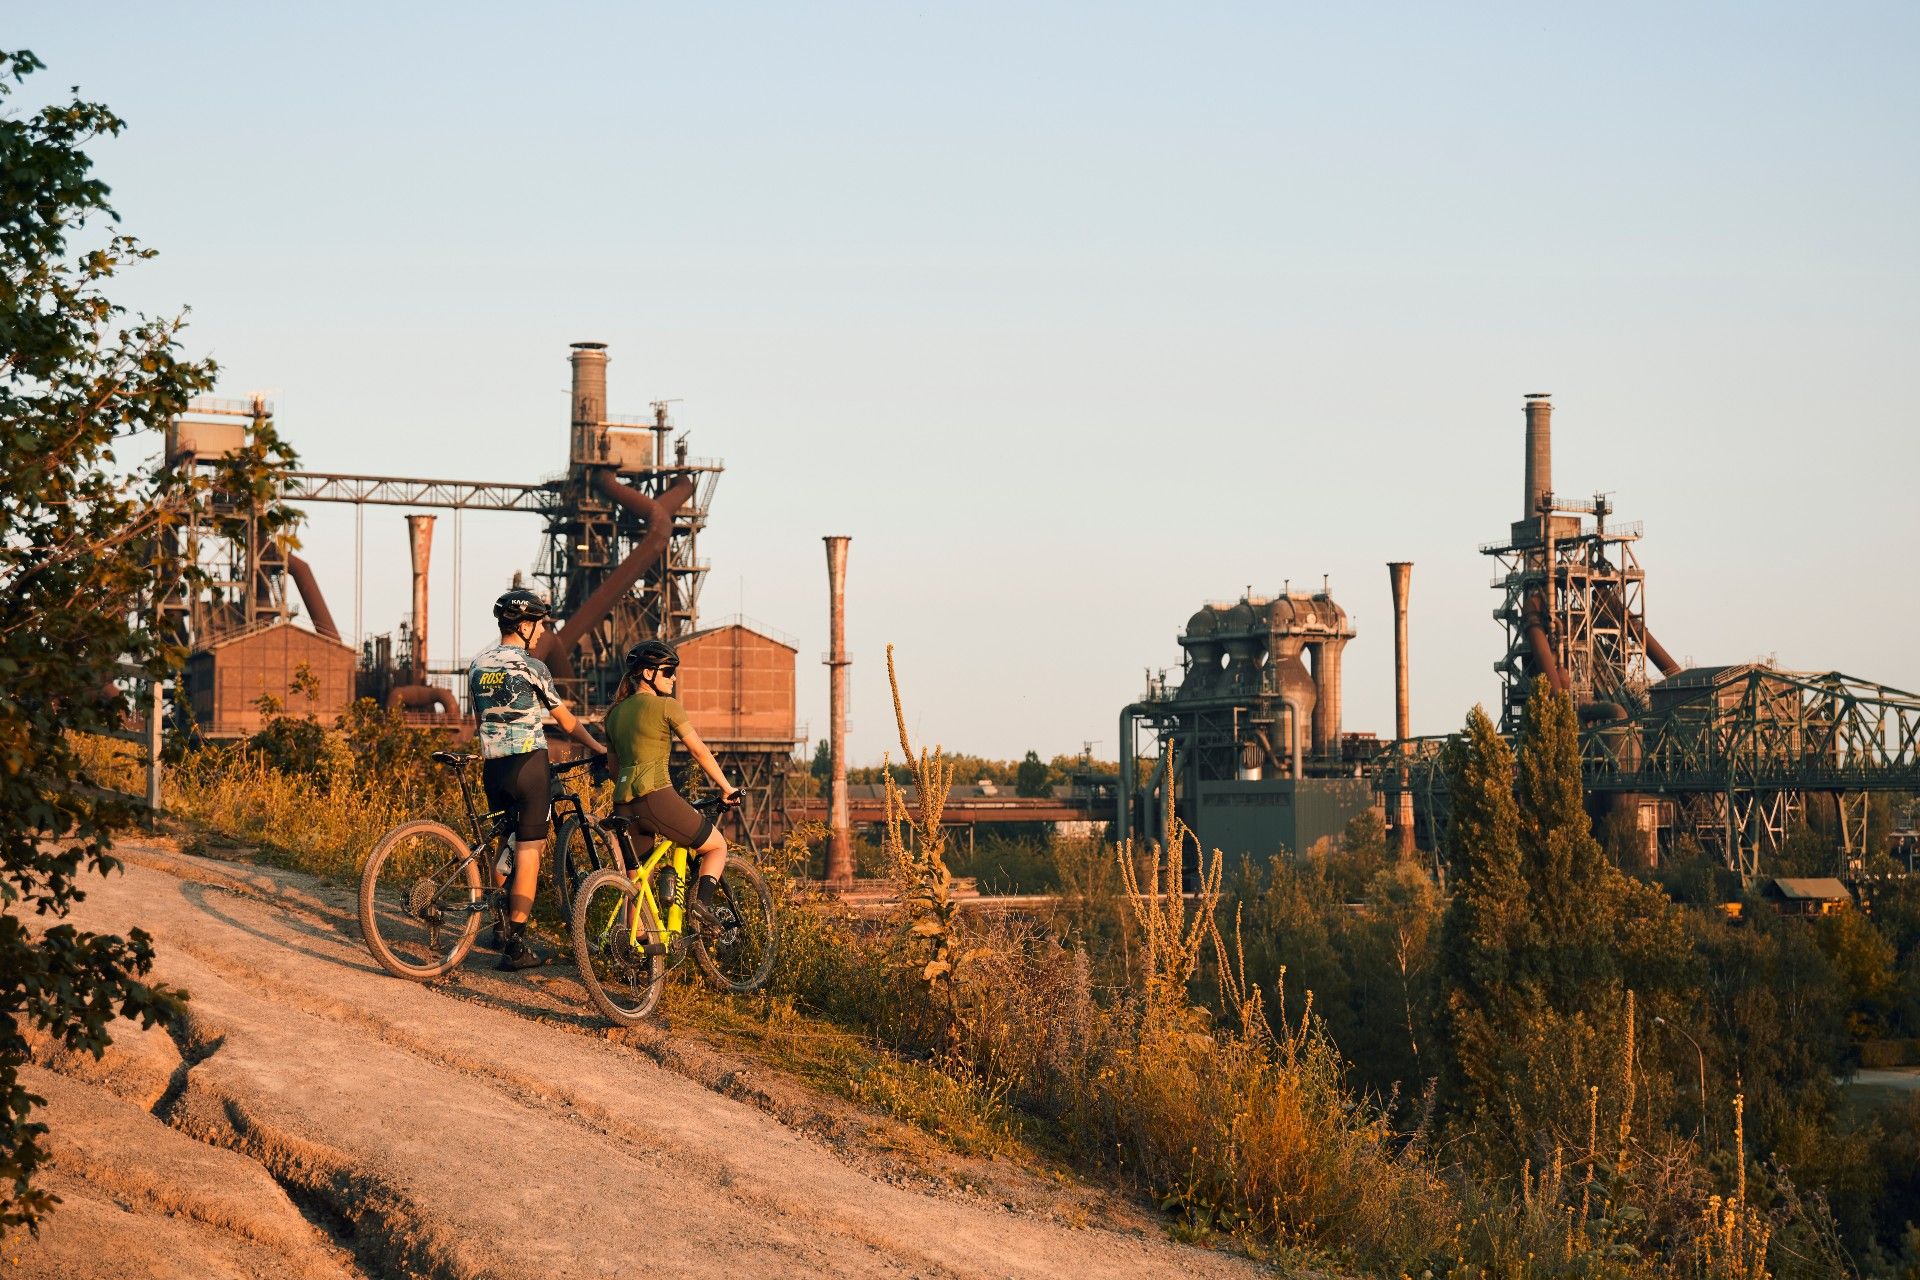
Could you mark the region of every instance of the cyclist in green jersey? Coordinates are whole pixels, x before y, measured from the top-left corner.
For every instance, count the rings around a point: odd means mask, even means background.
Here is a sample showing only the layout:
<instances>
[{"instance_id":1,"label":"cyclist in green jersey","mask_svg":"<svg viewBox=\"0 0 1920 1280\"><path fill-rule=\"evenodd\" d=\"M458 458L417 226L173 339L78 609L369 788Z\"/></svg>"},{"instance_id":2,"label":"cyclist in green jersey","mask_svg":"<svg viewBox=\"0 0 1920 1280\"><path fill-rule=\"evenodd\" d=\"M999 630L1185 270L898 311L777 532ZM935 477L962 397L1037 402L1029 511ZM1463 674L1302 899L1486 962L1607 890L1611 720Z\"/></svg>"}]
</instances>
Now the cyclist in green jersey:
<instances>
[{"instance_id":1,"label":"cyclist in green jersey","mask_svg":"<svg viewBox=\"0 0 1920 1280\"><path fill-rule=\"evenodd\" d=\"M604 723L617 768L614 801L615 815L631 819L636 827L670 839L700 855L699 877L696 889L696 920L705 914L726 864L726 842L711 820L697 812L674 789L668 768L676 735L731 806L740 803L741 791L730 783L675 697L679 661L675 648L663 640L648 640L634 647L627 656L626 672Z\"/></svg>"}]
</instances>

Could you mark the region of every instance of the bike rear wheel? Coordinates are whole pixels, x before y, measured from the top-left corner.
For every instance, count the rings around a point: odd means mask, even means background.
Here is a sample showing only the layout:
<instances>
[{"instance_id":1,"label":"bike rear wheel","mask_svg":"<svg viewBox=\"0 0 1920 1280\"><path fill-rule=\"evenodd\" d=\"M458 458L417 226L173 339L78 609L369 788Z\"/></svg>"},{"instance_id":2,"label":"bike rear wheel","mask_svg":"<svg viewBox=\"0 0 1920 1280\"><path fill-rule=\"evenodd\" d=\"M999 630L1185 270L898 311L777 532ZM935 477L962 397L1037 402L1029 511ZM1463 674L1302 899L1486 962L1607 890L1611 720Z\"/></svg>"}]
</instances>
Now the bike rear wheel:
<instances>
[{"instance_id":1,"label":"bike rear wheel","mask_svg":"<svg viewBox=\"0 0 1920 1280\"><path fill-rule=\"evenodd\" d=\"M612 838L603 831L586 827L570 817L560 825L554 834L551 852L551 869L554 895L561 921L570 921L578 890L588 876L601 869L618 868L618 854L614 851Z\"/></svg>"},{"instance_id":2,"label":"bike rear wheel","mask_svg":"<svg viewBox=\"0 0 1920 1280\"><path fill-rule=\"evenodd\" d=\"M772 971L777 955L777 931L772 895L760 870L748 858L730 854L710 909L721 926L714 936L697 931L691 948L700 967L714 985L735 993L751 992L764 985Z\"/></svg>"},{"instance_id":3,"label":"bike rear wheel","mask_svg":"<svg viewBox=\"0 0 1920 1280\"><path fill-rule=\"evenodd\" d=\"M638 889L626 875L610 868L589 874L576 891L570 925L574 956L582 981L594 1006L607 1018L623 1026L637 1025L654 1011L665 983L666 971L664 956L644 954L649 934ZM632 924L637 913L642 916L637 941L632 939Z\"/></svg>"},{"instance_id":4,"label":"bike rear wheel","mask_svg":"<svg viewBox=\"0 0 1920 1280\"><path fill-rule=\"evenodd\" d=\"M487 906L478 860L456 833L438 822L419 820L403 824L383 836L368 856L360 885L359 916L363 936L374 958L393 975L420 982L438 978L460 963L473 944Z\"/></svg>"}]
</instances>

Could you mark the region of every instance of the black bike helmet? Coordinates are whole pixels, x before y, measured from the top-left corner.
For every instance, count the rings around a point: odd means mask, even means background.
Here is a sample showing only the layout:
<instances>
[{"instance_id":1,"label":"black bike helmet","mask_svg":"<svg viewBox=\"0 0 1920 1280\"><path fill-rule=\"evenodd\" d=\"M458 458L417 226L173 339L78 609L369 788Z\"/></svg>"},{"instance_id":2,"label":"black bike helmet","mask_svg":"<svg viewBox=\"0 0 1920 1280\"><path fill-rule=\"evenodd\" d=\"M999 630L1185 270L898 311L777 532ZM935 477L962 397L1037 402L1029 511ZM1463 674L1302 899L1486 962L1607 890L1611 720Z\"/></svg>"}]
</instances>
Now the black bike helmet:
<instances>
[{"instance_id":1,"label":"black bike helmet","mask_svg":"<svg viewBox=\"0 0 1920 1280\"><path fill-rule=\"evenodd\" d=\"M510 624L548 618L552 612L551 605L542 593L526 587L513 587L498 597L493 607L493 614L496 620Z\"/></svg>"},{"instance_id":2,"label":"black bike helmet","mask_svg":"<svg viewBox=\"0 0 1920 1280\"><path fill-rule=\"evenodd\" d=\"M626 656L626 670L634 673L670 665L677 666L679 662L677 651L671 643L658 639L648 639L633 647Z\"/></svg>"}]
</instances>

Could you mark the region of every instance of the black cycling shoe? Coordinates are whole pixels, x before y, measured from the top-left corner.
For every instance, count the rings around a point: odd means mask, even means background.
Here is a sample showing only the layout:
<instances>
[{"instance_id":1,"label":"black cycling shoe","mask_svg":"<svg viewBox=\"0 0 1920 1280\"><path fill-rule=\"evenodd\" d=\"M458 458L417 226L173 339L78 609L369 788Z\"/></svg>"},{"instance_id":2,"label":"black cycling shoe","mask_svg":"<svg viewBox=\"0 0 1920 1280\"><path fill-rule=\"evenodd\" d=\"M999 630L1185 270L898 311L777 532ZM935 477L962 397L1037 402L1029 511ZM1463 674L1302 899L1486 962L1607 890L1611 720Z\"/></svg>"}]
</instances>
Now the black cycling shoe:
<instances>
[{"instance_id":1,"label":"black cycling shoe","mask_svg":"<svg viewBox=\"0 0 1920 1280\"><path fill-rule=\"evenodd\" d=\"M504 945L497 968L501 970L517 970L538 967L546 963L549 957L546 951L535 942L523 931L517 931Z\"/></svg>"}]
</instances>

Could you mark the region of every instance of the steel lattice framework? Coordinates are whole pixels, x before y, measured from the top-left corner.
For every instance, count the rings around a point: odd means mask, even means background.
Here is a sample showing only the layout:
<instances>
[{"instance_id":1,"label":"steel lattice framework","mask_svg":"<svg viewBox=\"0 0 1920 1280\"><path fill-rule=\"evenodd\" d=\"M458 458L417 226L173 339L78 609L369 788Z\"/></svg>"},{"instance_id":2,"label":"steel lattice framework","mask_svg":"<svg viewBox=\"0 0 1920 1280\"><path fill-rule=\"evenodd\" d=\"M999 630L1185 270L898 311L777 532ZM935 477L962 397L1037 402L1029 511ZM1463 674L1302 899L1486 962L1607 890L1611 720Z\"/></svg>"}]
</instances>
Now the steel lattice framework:
<instances>
[{"instance_id":1,"label":"steel lattice framework","mask_svg":"<svg viewBox=\"0 0 1920 1280\"><path fill-rule=\"evenodd\" d=\"M282 499L289 502L316 501L359 504L519 512L549 514L559 507L560 485L556 482L534 485L477 481L461 481L319 473L290 472L282 476Z\"/></svg>"},{"instance_id":2,"label":"steel lattice framework","mask_svg":"<svg viewBox=\"0 0 1920 1280\"><path fill-rule=\"evenodd\" d=\"M1837 672L1820 674L1783 671L1760 663L1689 672L1650 689L1651 708L1624 721L1589 727L1581 735L1584 786L1592 792L1658 794L1678 806L1679 825L1746 879L1760 875L1762 859L1778 853L1795 820L1804 816L1810 802L1826 804L1837 822L1845 874L1859 874L1864 859L1866 798L1872 792L1920 793L1920 696ZM1385 759L1407 766L1422 846L1438 847L1449 810L1441 755L1450 738L1419 738L1396 746Z\"/></svg>"}]
</instances>

